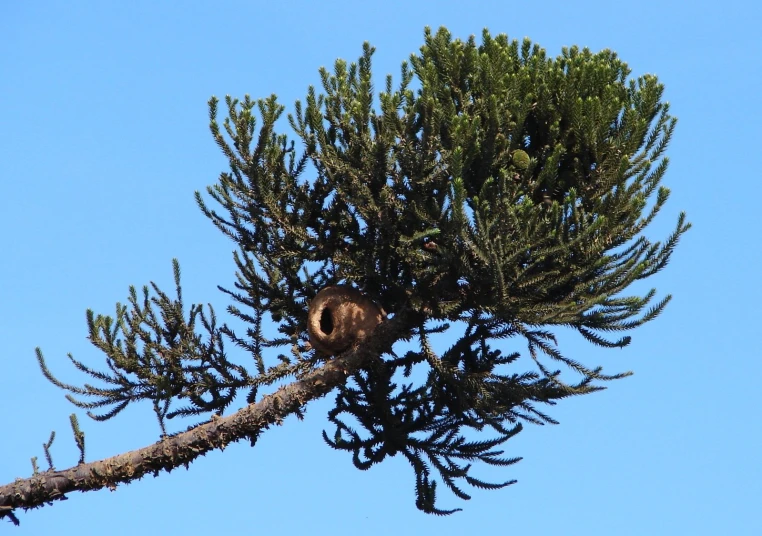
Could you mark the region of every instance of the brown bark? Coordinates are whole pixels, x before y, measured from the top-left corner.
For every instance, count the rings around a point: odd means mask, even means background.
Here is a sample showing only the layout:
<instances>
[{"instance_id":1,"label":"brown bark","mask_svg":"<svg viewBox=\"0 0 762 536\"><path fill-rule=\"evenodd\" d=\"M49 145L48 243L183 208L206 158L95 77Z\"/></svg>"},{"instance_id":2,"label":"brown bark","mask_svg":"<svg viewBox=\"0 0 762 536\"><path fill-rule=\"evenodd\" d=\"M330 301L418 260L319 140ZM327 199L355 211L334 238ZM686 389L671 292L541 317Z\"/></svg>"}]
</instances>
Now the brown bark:
<instances>
[{"instance_id":1,"label":"brown bark","mask_svg":"<svg viewBox=\"0 0 762 536\"><path fill-rule=\"evenodd\" d=\"M158 442L143 448L94 462L85 463L63 470L42 472L0 487L0 517L11 516L14 509L40 507L57 500L66 499L67 492L96 490L104 488L115 489L117 485L139 479L148 474L156 476L163 470L169 471L181 466L187 466L198 457L214 449L222 449L229 444L244 439L254 439L272 424L280 424L285 417L305 406L307 402L324 396L369 362L388 351L404 330L402 315L397 315L394 319L382 322L369 339L328 362L322 367L308 374L300 380L282 387L275 392L229 416L217 417L186 432L164 438Z\"/></svg>"}]
</instances>

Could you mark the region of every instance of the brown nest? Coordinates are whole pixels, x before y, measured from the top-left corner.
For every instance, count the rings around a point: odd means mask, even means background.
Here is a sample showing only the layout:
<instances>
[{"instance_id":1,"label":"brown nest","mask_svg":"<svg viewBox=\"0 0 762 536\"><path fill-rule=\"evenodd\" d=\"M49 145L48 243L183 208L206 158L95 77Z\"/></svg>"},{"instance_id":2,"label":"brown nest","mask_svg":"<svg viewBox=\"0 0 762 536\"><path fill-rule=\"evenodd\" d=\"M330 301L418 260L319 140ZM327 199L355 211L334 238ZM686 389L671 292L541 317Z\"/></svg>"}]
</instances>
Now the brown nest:
<instances>
[{"instance_id":1,"label":"brown nest","mask_svg":"<svg viewBox=\"0 0 762 536\"><path fill-rule=\"evenodd\" d=\"M328 286L321 290L310 303L307 324L310 341L313 347L322 353L329 355L334 355L342 352L371 334L374 329L383 319L382 311L373 301L356 289L347 285Z\"/></svg>"}]
</instances>

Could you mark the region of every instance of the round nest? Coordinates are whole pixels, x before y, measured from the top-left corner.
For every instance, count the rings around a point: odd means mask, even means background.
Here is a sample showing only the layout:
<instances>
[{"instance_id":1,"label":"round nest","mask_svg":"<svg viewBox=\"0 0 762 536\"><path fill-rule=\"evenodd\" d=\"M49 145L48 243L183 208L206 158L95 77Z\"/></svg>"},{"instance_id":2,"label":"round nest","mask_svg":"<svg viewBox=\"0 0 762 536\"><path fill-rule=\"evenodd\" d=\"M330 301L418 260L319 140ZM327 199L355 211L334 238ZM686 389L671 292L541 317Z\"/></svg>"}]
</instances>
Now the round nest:
<instances>
[{"instance_id":1,"label":"round nest","mask_svg":"<svg viewBox=\"0 0 762 536\"><path fill-rule=\"evenodd\" d=\"M355 288L347 285L328 286L321 290L310 303L307 324L310 341L313 347L322 353L329 355L334 355L347 349L370 334L383 318L380 308L372 301Z\"/></svg>"}]
</instances>

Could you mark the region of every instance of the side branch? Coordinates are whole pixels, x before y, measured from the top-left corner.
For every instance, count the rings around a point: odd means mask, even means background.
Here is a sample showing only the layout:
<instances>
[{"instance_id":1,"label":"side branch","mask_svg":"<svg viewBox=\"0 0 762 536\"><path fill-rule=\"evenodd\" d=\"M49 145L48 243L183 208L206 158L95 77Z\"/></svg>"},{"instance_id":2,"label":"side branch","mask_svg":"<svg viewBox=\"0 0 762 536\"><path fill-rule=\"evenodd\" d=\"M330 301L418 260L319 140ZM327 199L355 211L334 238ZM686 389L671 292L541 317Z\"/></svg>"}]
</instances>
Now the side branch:
<instances>
[{"instance_id":1,"label":"side branch","mask_svg":"<svg viewBox=\"0 0 762 536\"><path fill-rule=\"evenodd\" d=\"M139 479L148 474L158 475L161 470L169 471L181 466L187 466L198 457L214 449L224 449L228 444L244 439L255 440L261 432L273 424L280 424L285 417L297 411L310 401L324 396L369 362L388 351L404 330L400 314L394 318L379 325L368 340L332 360L300 380L282 387L275 392L227 417L217 417L186 432L164 438L153 445L98 461L81 464L61 471L47 471L0 487L0 517L10 514L16 508L28 509L42 506L56 500L66 499L65 494L72 491L90 491L104 488L115 489L117 485Z\"/></svg>"}]
</instances>

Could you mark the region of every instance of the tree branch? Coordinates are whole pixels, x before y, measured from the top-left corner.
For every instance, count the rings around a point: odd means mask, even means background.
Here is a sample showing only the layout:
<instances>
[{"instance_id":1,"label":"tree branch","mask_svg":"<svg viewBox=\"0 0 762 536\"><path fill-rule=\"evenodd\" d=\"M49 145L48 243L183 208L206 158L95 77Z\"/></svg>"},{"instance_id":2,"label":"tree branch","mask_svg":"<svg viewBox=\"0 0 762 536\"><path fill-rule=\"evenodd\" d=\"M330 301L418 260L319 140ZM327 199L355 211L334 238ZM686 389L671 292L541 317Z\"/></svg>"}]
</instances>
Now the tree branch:
<instances>
[{"instance_id":1,"label":"tree branch","mask_svg":"<svg viewBox=\"0 0 762 536\"><path fill-rule=\"evenodd\" d=\"M0 518L12 514L14 508L30 509L43 506L55 500L65 500L68 492L97 490L107 487L113 490L119 484L139 479L148 474L158 475L161 470L170 471L181 466L187 467L194 459L214 449L224 449L228 444L244 439L255 441L259 434L273 424L280 424L286 416L297 411L311 401L324 396L347 380L350 375L388 351L405 330L403 315L399 314L392 319L382 322L366 341L335 358L302 379L282 387L273 393L227 417L215 417L211 420L183 433L165 437L153 445L98 461L82 464L63 470L42 472L0 487Z\"/></svg>"}]
</instances>

